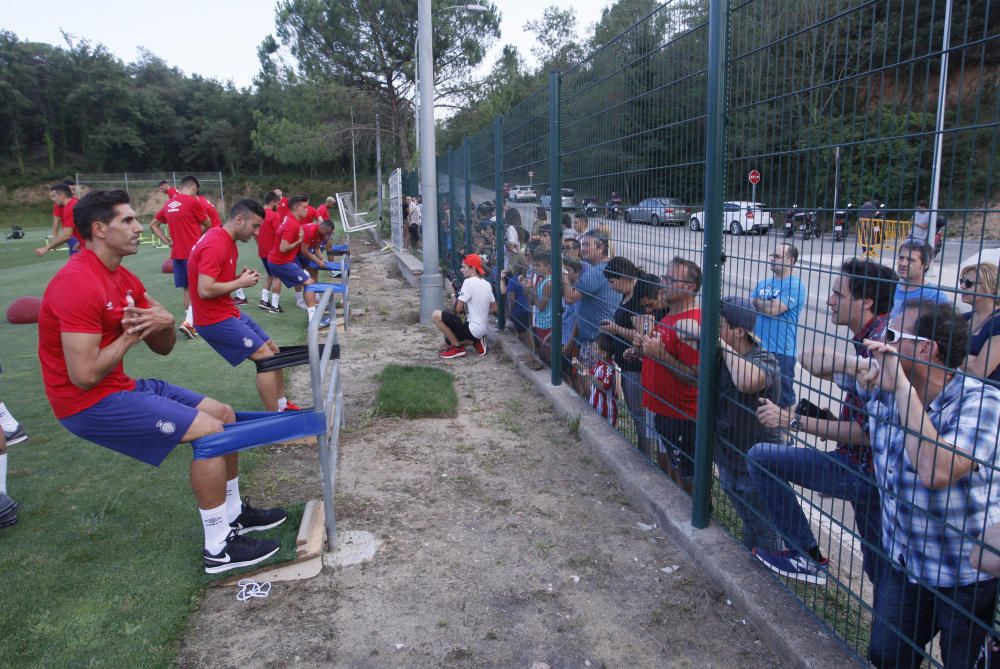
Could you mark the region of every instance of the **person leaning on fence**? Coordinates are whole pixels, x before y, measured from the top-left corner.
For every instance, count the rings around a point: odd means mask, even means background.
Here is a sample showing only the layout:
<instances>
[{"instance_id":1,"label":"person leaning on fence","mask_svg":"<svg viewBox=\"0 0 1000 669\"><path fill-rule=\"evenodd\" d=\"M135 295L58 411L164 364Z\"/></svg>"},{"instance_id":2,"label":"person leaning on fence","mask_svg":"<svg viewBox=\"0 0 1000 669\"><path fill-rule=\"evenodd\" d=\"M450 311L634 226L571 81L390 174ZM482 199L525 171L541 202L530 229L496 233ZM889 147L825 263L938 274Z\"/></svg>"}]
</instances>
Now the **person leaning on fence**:
<instances>
[{"instance_id":1,"label":"person leaning on fence","mask_svg":"<svg viewBox=\"0 0 1000 669\"><path fill-rule=\"evenodd\" d=\"M562 251L565 256L574 258L580 261L581 257L581 245L580 240L574 237L564 237L562 241Z\"/></svg>"},{"instance_id":2,"label":"person leaning on fence","mask_svg":"<svg viewBox=\"0 0 1000 669\"><path fill-rule=\"evenodd\" d=\"M932 247L928 243L913 239L906 239L899 247L897 252L896 267L899 277L890 314L890 318L898 318L902 313L904 307L909 301L927 300L943 304L952 304L952 298L937 288L925 285L926 273L930 268L933 257Z\"/></svg>"},{"instance_id":3,"label":"person leaning on fence","mask_svg":"<svg viewBox=\"0 0 1000 669\"><path fill-rule=\"evenodd\" d=\"M522 284L532 308L533 325L532 330L535 350L546 364L549 364L551 354L550 339L554 309L552 300L551 251L539 248L532 254L532 269L534 280L527 277L522 277Z\"/></svg>"},{"instance_id":4,"label":"person leaning on fence","mask_svg":"<svg viewBox=\"0 0 1000 669\"><path fill-rule=\"evenodd\" d=\"M563 298L561 311L562 315L561 343L562 347L562 367L564 378L573 383L576 370L572 362L577 353L573 336L575 328L579 302L569 304ZM565 254L562 259L564 285L575 285L578 281L583 268L583 264L578 257L572 257Z\"/></svg>"},{"instance_id":5,"label":"person leaning on fence","mask_svg":"<svg viewBox=\"0 0 1000 669\"><path fill-rule=\"evenodd\" d=\"M696 373L699 355L691 343L679 338L677 328L701 324L701 311L697 297L701 283L701 270L695 263L676 256L671 262L664 278L664 292L669 313L655 325L652 333L637 335L633 343L636 350L643 355L641 377L644 391L643 405L653 413L656 431L659 437L657 456L659 466L690 494L695 444L698 393Z\"/></svg>"},{"instance_id":6,"label":"person leaning on fence","mask_svg":"<svg viewBox=\"0 0 1000 669\"><path fill-rule=\"evenodd\" d=\"M970 338L969 354L963 367L965 371L986 381L995 387L1000 388L1000 290L998 290L998 265L991 263L982 263L962 268L959 283L962 301L972 306L972 310L964 315L969 322Z\"/></svg>"},{"instance_id":7,"label":"person leaning on fence","mask_svg":"<svg viewBox=\"0 0 1000 669\"><path fill-rule=\"evenodd\" d=\"M500 285L500 293L505 302L508 323L518 337L522 344L532 350L533 343L531 329L532 317L531 306L524 288L520 279L525 276L526 270L522 262L515 262L511 264L511 269L501 272Z\"/></svg>"},{"instance_id":8,"label":"person leaning on fence","mask_svg":"<svg viewBox=\"0 0 1000 669\"><path fill-rule=\"evenodd\" d=\"M488 315L495 311L495 300L492 287L483 277L486 273L480 257L474 254L469 254L463 259L460 270L464 279L458 295L452 294L455 306L455 312L437 310L432 313L432 321L445 338L445 348L438 353L440 357L446 359L466 356L466 346L471 343L480 356L485 356L487 352L487 344L485 336L488 328ZM459 316L463 313L467 315L466 321Z\"/></svg>"},{"instance_id":9,"label":"person leaning on fence","mask_svg":"<svg viewBox=\"0 0 1000 669\"><path fill-rule=\"evenodd\" d=\"M616 366L610 352L610 344L612 337L606 333L601 333L594 342L596 361L587 371L590 382L589 402L596 412L601 416L613 427L617 426L619 413L617 400L619 377Z\"/></svg>"},{"instance_id":10,"label":"person leaning on fence","mask_svg":"<svg viewBox=\"0 0 1000 669\"><path fill-rule=\"evenodd\" d=\"M421 229L421 207L416 198L408 197L407 220L408 227L410 248L415 249L419 246Z\"/></svg>"},{"instance_id":11,"label":"person leaning on fence","mask_svg":"<svg viewBox=\"0 0 1000 669\"><path fill-rule=\"evenodd\" d=\"M868 434L868 418L854 381L833 364L835 351L824 349L803 351L800 362L808 372L820 379L835 381L845 392L839 418L802 415L768 401L762 401L757 411L758 420L767 427L816 436L837 441L836 452L830 453L811 447L800 447L774 441L757 443L748 453L749 470L763 494L771 521L788 546L786 550L774 552L764 547L754 550L755 556L769 569L789 578L819 584L826 582L826 562L792 485L850 502L860 539L864 573L875 584L881 535L879 492L873 478L871 449ZM883 338L897 276L892 269L870 260L851 259L842 264L841 275L834 277L827 302L833 326L845 326L851 331L851 341L857 355L866 358L871 356L863 341Z\"/></svg>"},{"instance_id":12,"label":"person leaning on fence","mask_svg":"<svg viewBox=\"0 0 1000 669\"><path fill-rule=\"evenodd\" d=\"M755 307L760 315L757 319L755 333L764 349L776 355L781 371L781 389L779 405L785 407L795 404L794 379L798 321L806 300L806 291L798 277L792 274L799 256L798 250L793 244L783 243L777 245L771 256L771 270L774 276L760 281L754 289L752 299Z\"/></svg>"},{"instance_id":13,"label":"person leaning on fence","mask_svg":"<svg viewBox=\"0 0 1000 669\"><path fill-rule=\"evenodd\" d=\"M876 479L882 491L882 546L889 558L881 562L873 606L869 659L878 667L918 667L926 656L921 652L938 632L944 667L971 667L992 621L997 579L976 570L968 561L975 538L1000 520L1000 485L993 478L1000 464L996 425L1000 419L1000 391L958 371L966 356L969 338L962 318L951 306L923 300L908 303L901 316L891 319L884 342L865 340L873 359L853 357L835 361L857 380L859 390L871 415L870 432Z\"/></svg>"}]
</instances>

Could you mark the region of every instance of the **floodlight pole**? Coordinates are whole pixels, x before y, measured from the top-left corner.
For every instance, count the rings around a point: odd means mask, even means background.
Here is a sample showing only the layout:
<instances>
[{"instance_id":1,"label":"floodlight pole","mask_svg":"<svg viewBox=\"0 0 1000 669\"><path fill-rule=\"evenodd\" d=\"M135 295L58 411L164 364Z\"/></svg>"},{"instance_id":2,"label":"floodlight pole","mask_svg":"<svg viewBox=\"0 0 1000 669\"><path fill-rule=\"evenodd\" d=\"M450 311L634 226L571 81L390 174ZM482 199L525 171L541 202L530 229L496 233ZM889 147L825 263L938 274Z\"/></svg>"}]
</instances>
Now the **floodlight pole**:
<instances>
[{"instance_id":1,"label":"floodlight pole","mask_svg":"<svg viewBox=\"0 0 1000 669\"><path fill-rule=\"evenodd\" d=\"M376 160L377 182L377 219L381 228L383 212L382 172L381 146L380 135L380 115L377 110L375 114L376 134Z\"/></svg>"},{"instance_id":2,"label":"floodlight pole","mask_svg":"<svg viewBox=\"0 0 1000 669\"><path fill-rule=\"evenodd\" d=\"M952 0L945 0L945 13L942 38L942 48L939 81L939 87L936 111L935 136L933 151L933 167L930 200L930 218L927 242L933 246L937 230L937 222L940 194L941 167L943 148L943 137L946 108L947 78L949 64L950 36L952 20Z\"/></svg>"},{"instance_id":3,"label":"floodlight pole","mask_svg":"<svg viewBox=\"0 0 1000 669\"><path fill-rule=\"evenodd\" d=\"M432 0L418 0L418 84L420 142L418 146L421 176L421 193L422 197L421 214L423 233L422 255L423 259L423 273L421 279L420 323L431 324L433 311L443 310L443 280L440 269L438 244L437 179L434 115L434 90L432 40Z\"/></svg>"}]
</instances>

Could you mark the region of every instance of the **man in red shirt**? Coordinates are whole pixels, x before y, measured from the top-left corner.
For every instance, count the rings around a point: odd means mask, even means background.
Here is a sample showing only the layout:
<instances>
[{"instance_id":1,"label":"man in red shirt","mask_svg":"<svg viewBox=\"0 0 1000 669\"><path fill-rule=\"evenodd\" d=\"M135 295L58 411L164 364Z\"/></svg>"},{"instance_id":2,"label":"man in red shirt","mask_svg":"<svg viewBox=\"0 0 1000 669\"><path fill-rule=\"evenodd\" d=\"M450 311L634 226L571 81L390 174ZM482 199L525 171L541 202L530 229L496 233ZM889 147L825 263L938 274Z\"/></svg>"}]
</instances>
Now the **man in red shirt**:
<instances>
[{"instance_id":1,"label":"man in red shirt","mask_svg":"<svg viewBox=\"0 0 1000 669\"><path fill-rule=\"evenodd\" d=\"M168 196L168 198L172 198L178 193L177 189L170 185L170 184L167 180L163 180L158 184L157 189Z\"/></svg>"},{"instance_id":2,"label":"man in red shirt","mask_svg":"<svg viewBox=\"0 0 1000 669\"><path fill-rule=\"evenodd\" d=\"M43 295L39 321L39 357L46 394L56 417L67 430L79 437L157 467L178 444L223 431L223 424L236 420L231 406L158 379L132 379L124 373L123 360L127 352L142 341L156 354L168 355L176 342L174 317L147 293L141 281L121 264L124 257L137 253L141 228L125 191L92 190L77 205L74 218L87 246L56 274ZM283 510L260 510L241 503L238 491L238 455L234 453L192 461L190 472L191 485L198 504L204 527L203 563L208 574L261 562L279 549L277 541L249 539L240 533L274 527L288 516Z\"/></svg>"},{"instance_id":3,"label":"man in red shirt","mask_svg":"<svg viewBox=\"0 0 1000 669\"><path fill-rule=\"evenodd\" d=\"M644 391L643 406L655 413L655 426L661 440L657 455L659 466L690 493L694 462L697 404L697 379L698 351L677 333L688 325L697 324L700 328L701 314L697 297L701 282L701 270L695 263L676 256L671 262L663 279L665 296L669 311L649 335L638 334L633 343L643 354L641 378Z\"/></svg>"},{"instance_id":4,"label":"man in red shirt","mask_svg":"<svg viewBox=\"0 0 1000 669\"><path fill-rule=\"evenodd\" d=\"M307 195L295 195L289 201L289 212L277 230L274 246L268 256L268 262L273 277L271 285L271 311L278 312L281 283L289 287L308 286L314 282L297 261L304 236L300 217L305 217L308 199ZM310 321L316 310L316 295L306 291L304 299ZM324 326L328 324L328 319L323 319Z\"/></svg>"},{"instance_id":5,"label":"man in red shirt","mask_svg":"<svg viewBox=\"0 0 1000 669\"><path fill-rule=\"evenodd\" d=\"M181 180L179 190L157 213L152 224L152 231L162 242L170 247L175 287L182 288L185 311L185 319L178 329L189 338L193 338L198 335L192 324L192 316L188 283L187 260L192 247L206 229L210 227L209 216L197 195L200 184L195 177L188 175ZM168 226L170 237L164 235L161 228L165 222Z\"/></svg>"},{"instance_id":6,"label":"man in red shirt","mask_svg":"<svg viewBox=\"0 0 1000 669\"><path fill-rule=\"evenodd\" d=\"M258 254L266 273L263 284L259 308L266 311L270 311L270 287L273 279L267 257L274 245L277 229L281 222L276 210L280 199L276 193L272 191L266 194L264 202L265 217L256 235L257 241Z\"/></svg>"},{"instance_id":7,"label":"man in red shirt","mask_svg":"<svg viewBox=\"0 0 1000 669\"><path fill-rule=\"evenodd\" d=\"M248 316L240 312L230 295L231 291L256 285L260 278L258 271L245 267L237 277L236 270L239 254L236 243L248 241L261 224L265 211L256 200L242 199L233 207L225 224L219 228L210 228L193 247L188 263L189 281L195 325L203 339L231 365L236 366L249 358L256 361L272 357L279 352L278 347L262 328ZM297 406L288 402L285 396L282 370L257 372L256 385L266 411L298 410Z\"/></svg>"},{"instance_id":8,"label":"man in red shirt","mask_svg":"<svg viewBox=\"0 0 1000 669\"><path fill-rule=\"evenodd\" d=\"M324 204L320 205L317 209L317 216L322 220L330 220L329 212L336 204L336 199L333 197L327 197Z\"/></svg>"},{"instance_id":9,"label":"man in red shirt","mask_svg":"<svg viewBox=\"0 0 1000 669\"><path fill-rule=\"evenodd\" d=\"M54 219L53 237L46 245L35 250L36 256L41 257L50 251L66 243L70 246L70 256L78 252L84 245L82 238L76 230L73 213L75 205L78 201L72 194L70 187L64 183L54 184L50 189L50 194L54 204L53 209L53 217L58 212L62 227L56 232L55 221Z\"/></svg>"},{"instance_id":10,"label":"man in red shirt","mask_svg":"<svg viewBox=\"0 0 1000 669\"><path fill-rule=\"evenodd\" d=\"M222 226L222 221L216 207L208 197L200 193L200 186L197 196L204 208L210 220L210 228L217 228ZM235 297L234 303L237 305L245 305L248 301L242 288L239 288L234 291Z\"/></svg>"},{"instance_id":11,"label":"man in red shirt","mask_svg":"<svg viewBox=\"0 0 1000 669\"><path fill-rule=\"evenodd\" d=\"M278 198L277 213L280 221L283 221L289 212L289 202L288 198L284 197L283 192L277 188L273 191Z\"/></svg>"}]
</instances>

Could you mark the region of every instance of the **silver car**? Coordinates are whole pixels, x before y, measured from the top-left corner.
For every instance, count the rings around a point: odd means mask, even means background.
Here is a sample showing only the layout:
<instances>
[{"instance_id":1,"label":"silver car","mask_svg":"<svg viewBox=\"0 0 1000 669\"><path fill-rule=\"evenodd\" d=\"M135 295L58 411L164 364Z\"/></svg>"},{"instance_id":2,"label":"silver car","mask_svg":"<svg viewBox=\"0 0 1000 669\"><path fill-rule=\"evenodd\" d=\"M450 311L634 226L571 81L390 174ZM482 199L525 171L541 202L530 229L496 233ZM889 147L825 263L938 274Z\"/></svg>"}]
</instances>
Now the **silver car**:
<instances>
[{"instance_id":1,"label":"silver car","mask_svg":"<svg viewBox=\"0 0 1000 669\"><path fill-rule=\"evenodd\" d=\"M561 206L563 210L571 210L576 208L575 193L573 189L567 188L561 188ZM551 191L547 191L540 199L539 203L542 208L551 209Z\"/></svg>"},{"instance_id":2,"label":"silver car","mask_svg":"<svg viewBox=\"0 0 1000 669\"><path fill-rule=\"evenodd\" d=\"M628 207L625 213L625 222L647 223L657 226L662 224L681 225L688 223L692 208L684 204L678 198L663 197L645 198L637 205Z\"/></svg>"}]
</instances>

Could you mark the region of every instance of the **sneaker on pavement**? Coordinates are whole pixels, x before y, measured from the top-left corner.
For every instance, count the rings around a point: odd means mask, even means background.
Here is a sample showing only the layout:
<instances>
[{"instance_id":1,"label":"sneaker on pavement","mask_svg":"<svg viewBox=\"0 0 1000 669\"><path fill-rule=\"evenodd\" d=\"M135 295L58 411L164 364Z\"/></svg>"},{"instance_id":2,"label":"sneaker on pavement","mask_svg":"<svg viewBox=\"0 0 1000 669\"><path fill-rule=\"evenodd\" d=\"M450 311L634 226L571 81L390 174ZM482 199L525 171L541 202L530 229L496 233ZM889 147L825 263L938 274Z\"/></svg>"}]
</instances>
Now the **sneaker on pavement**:
<instances>
[{"instance_id":1,"label":"sneaker on pavement","mask_svg":"<svg viewBox=\"0 0 1000 669\"><path fill-rule=\"evenodd\" d=\"M240 305L244 305L248 304L248 300L246 298L242 298L236 297L237 298L233 298L233 303L238 306Z\"/></svg>"},{"instance_id":2,"label":"sneaker on pavement","mask_svg":"<svg viewBox=\"0 0 1000 669\"><path fill-rule=\"evenodd\" d=\"M267 530L282 524L287 519L287 512L281 508L269 509L259 509L250 505L248 496L243 498L241 513L234 522L230 523L231 528L242 533Z\"/></svg>"},{"instance_id":3,"label":"sneaker on pavement","mask_svg":"<svg viewBox=\"0 0 1000 669\"><path fill-rule=\"evenodd\" d=\"M788 578L816 585L824 585L827 581L827 571L828 563L818 563L795 551L787 550L773 553L760 548L754 548L752 552L756 558L772 571Z\"/></svg>"},{"instance_id":4,"label":"sneaker on pavement","mask_svg":"<svg viewBox=\"0 0 1000 669\"><path fill-rule=\"evenodd\" d=\"M23 442L27 440L28 436L19 423L13 432L4 432L6 443L9 446L15 445Z\"/></svg>"},{"instance_id":5,"label":"sneaker on pavement","mask_svg":"<svg viewBox=\"0 0 1000 669\"><path fill-rule=\"evenodd\" d=\"M475 340L474 347L479 356L485 356L487 353L487 346L485 337Z\"/></svg>"},{"instance_id":6,"label":"sneaker on pavement","mask_svg":"<svg viewBox=\"0 0 1000 669\"><path fill-rule=\"evenodd\" d=\"M193 339L198 336L196 331L194 327L189 323L185 320L177 329L189 339Z\"/></svg>"},{"instance_id":7,"label":"sneaker on pavement","mask_svg":"<svg viewBox=\"0 0 1000 669\"><path fill-rule=\"evenodd\" d=\"M302 411L301 407L289 401L284 409L280 411Z\"/></svg>"},{"instance_id":8,"label":"sneaker on pavement","mask_svg":"<svg viewBox=\"0 0 1000 669\"><path fill-rule=\"evenodd\" d=\"M466 356L467 353L464 347L457 346L453 346L441 352L438 355L443 359L451 359Z\"/></svg>"},{"instance_id":9,"label":"sneaker on pavement","mask_svg":"<svg viewBox=\"0 0 1000 669\"><path fill-rule=\"evenodd\" d=\"M278 541L253 539L241 534L235 529L228 534L224 548L218 553L213 555L203 550L204 571L209 574L214 574L249 566L259 563L277 553L280 548Z\"/></svg>"}]
</instances>

